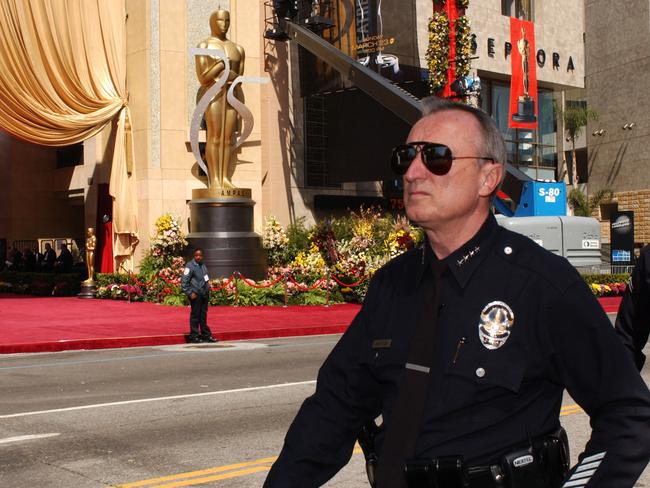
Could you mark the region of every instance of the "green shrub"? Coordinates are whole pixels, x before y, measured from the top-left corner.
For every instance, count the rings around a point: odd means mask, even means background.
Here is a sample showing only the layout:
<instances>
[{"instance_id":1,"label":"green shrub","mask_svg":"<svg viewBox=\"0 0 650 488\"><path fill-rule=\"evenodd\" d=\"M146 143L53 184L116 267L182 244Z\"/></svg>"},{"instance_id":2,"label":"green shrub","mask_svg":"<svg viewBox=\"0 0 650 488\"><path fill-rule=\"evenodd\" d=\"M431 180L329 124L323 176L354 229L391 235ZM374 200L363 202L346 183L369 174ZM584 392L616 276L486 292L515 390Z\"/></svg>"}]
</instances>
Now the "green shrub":
<instances>
[{"instance_id":1,"label":"green shrub","mask_svg":"<svg viewBox=\"0 0 650 488\"><path fill-rule=\"evenodd\" d=\"M284 258L284 262L287 263L293 261L299 252L309 248L310 240L309 241L310 232L305 225L305 216L299 218L293 223L288 226L286 232L289 241L286 247L286 252Z\"/></svg>"},{"instance_id":2,"label":"green shrub","mask_svg":"<svg viewBox=\"0 0 650 488\"><path fill-rule=\"evenodd\" d=\"M325 305L328 303L327 299L327 295L326 291L320 290L312 290L314 291L309 291L297 293L291 296L289 300L289 305ZM331 296L329 303L332 303Z\"/></svg>"},{"instance_id":3,"label":"green shrub","mask_svg":"<svg viewBox=\"0 0 650 488\"><path fill-rule=\"evenodd\" d=\"M226 289L219 290L210 292L209 305L214 306L230 306L235 305L235 294L230 292Z\"/></svg>"},{"instance_id":4,"label":"green shrub","mask_svg":"<svg viewBox=\"0 0 650 488\"><path fill-rule=\"evenodd\" d=\"M629 279L630 275L629 273L622 273L618 274L587 274L581 275L587 284L605 284L625 282Z\"/></svg>"},{"instance_id":5,"label":"green shrub","mask_svg":"<svg viewBox=\"0 0 650 488\"><path fill-rule=\"evenodd\" d=\"M132 275L121 273L97 273L95 276L95 281L98 287L103 286L107 286L113 284L134 284L134 279Z\"/></svg>"}]
</instances>

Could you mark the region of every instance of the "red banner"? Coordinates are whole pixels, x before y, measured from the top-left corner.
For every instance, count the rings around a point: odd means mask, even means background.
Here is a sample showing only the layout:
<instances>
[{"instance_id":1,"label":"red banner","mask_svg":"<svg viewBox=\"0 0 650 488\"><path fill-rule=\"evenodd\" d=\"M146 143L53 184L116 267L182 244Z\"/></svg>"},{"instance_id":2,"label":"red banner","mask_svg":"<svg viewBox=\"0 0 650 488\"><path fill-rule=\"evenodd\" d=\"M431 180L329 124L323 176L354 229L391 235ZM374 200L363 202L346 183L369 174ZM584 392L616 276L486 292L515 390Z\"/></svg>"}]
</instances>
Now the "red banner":
<instances>
[{"instance_id":1,"label":"red banner","mask_svg":"<svg viewBox=\"0 0 650 488\"><path fill-rule=\"evenodd\" d=\"M510 94L509 127L514 128L537 129L538 100L536 72L534 23L511 17L510 22L511 42L512 46L511 55L511 64L512 70Z\"/></svg>"}]
</instances>

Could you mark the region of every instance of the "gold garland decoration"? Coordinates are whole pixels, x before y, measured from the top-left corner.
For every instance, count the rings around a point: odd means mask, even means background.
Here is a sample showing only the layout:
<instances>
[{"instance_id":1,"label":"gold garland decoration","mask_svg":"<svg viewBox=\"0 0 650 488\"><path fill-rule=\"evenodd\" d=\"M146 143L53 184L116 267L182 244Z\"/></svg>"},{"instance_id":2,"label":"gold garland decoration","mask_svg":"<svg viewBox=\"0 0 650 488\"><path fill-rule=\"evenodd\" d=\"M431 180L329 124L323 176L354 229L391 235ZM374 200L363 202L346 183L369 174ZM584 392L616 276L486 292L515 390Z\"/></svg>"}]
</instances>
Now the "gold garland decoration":
<instances>
[{"instance_id":1,"label":"gold garland decoration","mask_svg":"<svg viewBox=\"0 0 650 488\"><path fill-rule=\"evenodd\" d=\"M433 94L437 93L445 87L447 83L447 73L449 66L449 39L450 31L449 20L446 14L442 12L435 12L430 19L428 28L429 34L429 43L426 55L426 59L429 72L429 81L430 92Z\"/></svg>"},{"instance_id":2,"label":"gold garland decoration","mask_svg":"<svg viewBox=\"0 0 650 488\"><path fill-rule=\"evenodd\" d=\"M459 16L455 22L456 67L456 75L457 77L469 75L471 66L471 38L470 23L467 16Z\"/></svg>"},{"instance_id":3,"label":"gold garland decoration","mask_svg":"<svg viewBox=\"0 0 650 488\"><path fill-rule=\"evenodd\" d=\"M444 12L435 12L429 21L428 29L429 35L429 43L426 55L427 66L429 70L429 81L430 93L435 94L441 91L447 85L447 72L449 68L449 47L450 25L449 19ZM470 71L471 41L470 23L467 16L463 15L455 20L456 76L468 76ZM458 9L467 9L470 0L455 0ZM443 7L447 0L433 0L435 4Z\"/></svg>"}]
</instances>

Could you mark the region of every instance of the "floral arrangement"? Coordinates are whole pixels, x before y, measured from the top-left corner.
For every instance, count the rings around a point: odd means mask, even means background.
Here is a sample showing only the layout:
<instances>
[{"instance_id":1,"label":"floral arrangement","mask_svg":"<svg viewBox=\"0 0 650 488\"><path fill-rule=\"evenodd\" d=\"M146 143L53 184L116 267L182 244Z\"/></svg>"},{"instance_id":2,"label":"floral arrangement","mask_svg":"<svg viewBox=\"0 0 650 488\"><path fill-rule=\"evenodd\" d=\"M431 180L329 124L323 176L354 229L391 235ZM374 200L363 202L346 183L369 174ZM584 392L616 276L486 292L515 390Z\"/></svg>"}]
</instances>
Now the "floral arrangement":
<instances>
[{"instance_id":1,"label":"floral arrangement","mask_svg":"<svg viewBox=\"0 0 650 488\"><path fill-rule=\"evenodd\" d=\"M372 275L390 260L420 244L424 238L423 230L411 225L406 217L389 215L376 208L363 208L344 217L326 220L307 228L304 219L299 219L285 228L274 216L269 217L264 227L263 243L269 254L275 253L266 279L256 282L236 274L230 277L211 280L210 305L276 305L293 304L308 305L362 301ZM138 276L124 274L106 275L99 273L97 297L136 301L143 300L169 305L182 306L189 302L179 287L185 260L179 255L164 254L155 258L167 264L151 275L142 270ZM583 277L596 296L621 296L625 291L629 274L606 275L592 274ZM165 218L157 228L157 235L161 233L172 241L175 235L178 243L183 238L172 218ZM0 287L20 292L20 285L2 280ZM177 252L178 245L158 248Z\"/></svg>"},{"instance_id":2,"label":"floral arrangement","mask_svg":"<svg viewBox=\"0 0 650 488\"><path fill-rule=\"evenodd\" d=\"M173 296L179 299L171 299L175 304L183 299L180 289L181 278L185 264L182 254L188 243L182 230L180 220L170 214L166 213L157 219L154 226L154 233L151 237L151 244L140 264L140 272L138 277L126 274L108 275L111 281L102 283L95 295L98 298L127 299L133 301L146 300L165 304L168 296Z\"/></svg>"},{"instance_id":3,"label":"floral arrangement","mask_svg":"<svg viewBox=\"0 0 650 488\"><path fill-rule=\"evenodd\" d=\"M269 266L277 266L282 259L285 249L289 242L289 241L286 231L274 216L269 216L264 227L262 235L263 247L267 250Z\"/></svg>"},{"instance_id":4,"label":"floral arrangement","mask_svg":"<svg viewBox=\"0 0 650 488\"><path fill-rule=\"evenodd\" d=\"M300 291L322 279L320 289L340 292L346 301L361 301L365 295L370 277L381 267L394 257L418 244L423 238L422 231L411 226L405 217L395 217L382 214L380 210L375 208L363 208L356 212L351 212L349 216L320 222L306 232L308 238L302 249L292 258L277 262L269 271L269 275L274 278L289 272L299 285L290 286L289 292L293 292L293 286ZM289 240L288 247L296 247L296 241L302 238L306 233L294 230L285 232ZM278 222L274 221L275 232L279 235Z\"/></svg>"},{"instance_id":5,"label":"floral arrangement","mask_svg":"<svg viewBox=\"0 0 650 488\"><path fill-rule=\"evenodd\" d=\"M312 241L309 249L298 253L294 260L288 265L288 269L301 280L306 280L317 279L326 273L327 266L319 248L316 243Z\"/></svg>"},{"instance_id":6,"label":"floral arrangement","mask_svg":"<svg viewBox=\"0 0 650 488\"><path fill-rule=\"evenodd\" d=\"M624 294L627 288L627 284L624 282L615 282L606 284L592 283L589 285L594 295L598 297L619 296Z\"/></svg>"},{"instance_id":7,"label":"floral arrangement","mask_svg":"<svg viewBox=\"0 0 650 488\"><path fill-rule=\"evenodd\" d=\"M106 298L136 301L141 301L143 298L143 291L138 285L124 284L111 284L109 285L97 287L96 298Z\"/></svg>"},{"instance_id":8,"label":"floral arrangement","mask_svg":"<svg viewBox=\"0 0 650 488\"><path fill-rule=\"evenodd\" d=\"M456 0L456 5L459 10L464 10L468 8L469 4L469 0Z\"/></svg>"},{"instance_id":9,"label":"floral arrangement","mask_svg":"<svg viewBox=\"0 0 650 488\"><path fill-rule=\"evenodd\" d=\"M433 94L440 92L445 86L447 82L447 73L449 66L449 39L450 29L449 20L446 14L442 12L435 12L430 19L428 28L429 34L429 42L426 54L426 59L429 72L429 82L430 92Z\"/></svg>"},{"instance_id":10,"label":"floral arrangement","mask_svg":"<svg viewBox=\"0 0 650 488\"><path fill-rule=\"evenodd\" d=\"M146 253L140 265L140 271L147 280L161 273L167 274L169 279L174 279L174 275L180 276L182 272L181 256L188 243L182 230L180 220L167 213L157 219L155 223L155 233L151 236L150 243L150 248Z\"/></svg>"},{"instance_id":11,"label":"floral arrangement","mask_svg":"<svg viewBox=\"0 0 650 488\"><path fill-rule=\"evenodd\" d=\"M183 271L185 267L185 261L183 257L179 256L172 257L170 266L163 268L158 272L158 276L165 282L168 284L180 285Z\"/></svg>"},{"instance_id":12,"label":"floral arrangement","mask_svg":"<svg viewBox=\"0 0 650 488\"><path fill-rule=\"evenodd\" d=\"M175 256L182 252L188 243L181 229L180 220L167 213L158 218L155 223L155 228L156 232L151 238L151 251L153 255L158 256L168 255Z\"/></svg>"}]
</instances>

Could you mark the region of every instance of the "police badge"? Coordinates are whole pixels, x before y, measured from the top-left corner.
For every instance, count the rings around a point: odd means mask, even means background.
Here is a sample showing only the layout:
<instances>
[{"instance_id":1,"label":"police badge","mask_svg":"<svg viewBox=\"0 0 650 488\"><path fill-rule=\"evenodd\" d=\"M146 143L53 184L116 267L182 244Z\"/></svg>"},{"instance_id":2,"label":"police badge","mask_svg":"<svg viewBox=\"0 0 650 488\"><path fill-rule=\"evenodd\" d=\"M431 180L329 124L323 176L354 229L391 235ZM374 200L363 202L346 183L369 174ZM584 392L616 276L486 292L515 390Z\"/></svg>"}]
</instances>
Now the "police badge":
<instances>
[{"instance_id":1,"label":"police badge","mask_svg":"<svg viewBox=\"0 0 650 488\"><path fill-rule=\"evenodd\" d=\"M514 322L514 315L511 309L506 303L499 301L494 301L487 304L481 312L478 328L479 336L481 342L487 349L492 350L497 349L505 344L510 335L511 330Z\"/></svg>"}]
</instances>

